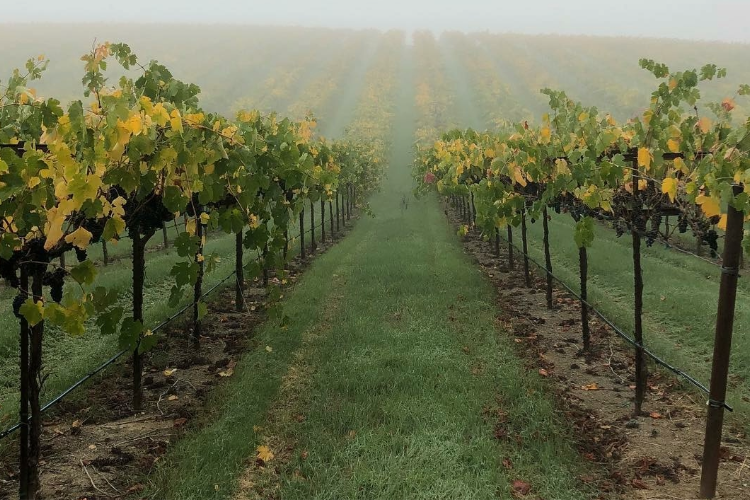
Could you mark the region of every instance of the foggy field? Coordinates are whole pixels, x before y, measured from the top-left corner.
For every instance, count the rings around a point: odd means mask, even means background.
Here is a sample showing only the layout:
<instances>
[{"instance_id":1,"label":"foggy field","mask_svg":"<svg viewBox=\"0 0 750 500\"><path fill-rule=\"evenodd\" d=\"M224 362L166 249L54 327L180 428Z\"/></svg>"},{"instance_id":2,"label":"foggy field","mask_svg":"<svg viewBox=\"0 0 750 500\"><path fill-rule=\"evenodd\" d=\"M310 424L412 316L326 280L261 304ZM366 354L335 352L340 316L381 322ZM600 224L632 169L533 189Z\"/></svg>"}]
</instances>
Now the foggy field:
<instances>
[{"instance_id":1,"label":"foggy field","mask_svg":"<svg viewBox=\"0 0 750 500\"><path fill-rule=\"evenodd\" d=\"M749 219L727 220L748 197L733 192L750 182L750 101L738 87L750 82L750 47L736 17L747 10L722 1L727 27L711 26L693 38L675 25L700 16L654 6L660 16L675 15L661 32L657 18L625 30L626 8L614 6L609 18L584 16L589 0L561 9L533 31L534 10L509 7L482 18L487 7L468 1L462 16L437 1L431 30L413 20L430 7L385 1L391 11L364 4L357 22L318 22L329 12L342 15L357 6L335 2L275 26L251 24L235 5L236 17L194 19L187 3L171 20L152 15L131 24L122 12L98 24L55 6L63 22L19 20L0 25L0 152L0 245L13 256L43 236L50 269L61 266L66 296L93 303L95 286L114 293L125 314L106 335L92 312L75 336L53 323L53 281L47 276L39 302L25 301L6 274L0 288L0 432L16 423L28 399L42 445L25 459L39 475L39 494L24 492L24 444L19 430L0 441L0 498L82 498L258 500L607 499L696 498L701 482L707 395L683 376L709 386L720 283L735 272L722 255ZM750 284L739 280L726 399L734 410L719 427L719 498L741 500L750 496L750 335ZM549 265L575 295L588 286L586 300L629 336L640 333L661 364L647 358L648 378L635 375L637 351L594 313L582 320L581 302L537 268L525 272L519 248L512 266L506 226L520 246L522 219L530 257L544 264L546 233ZM24 376L19 361L19 320L25 329L45 324L42 363ZM142 253L133 250L143 215L120 215L128 203L160 203ZM84 60L107 53L106 85L84 98ZM41 79L6 88L12 70L41 55L50 62ZM43 414L33 405L46 403L120 351L126 354ZM120 68L105 41L127 43L139 60L128 71ZM85 227L105 219L123 223L106 247ZM154 59L173 72L168 81L134 84ZM697 106L692 107L692 70L710 63ZM50 96L62 101L62 109L30 117L22 113ZM49 207L93 190L98 194L70 213ZM135 344L124 342L126 321L141 297ZM669 66L662 79L638 66L642 57ZM564 91L571 102L551 107L545 88ZM196 101L174 97L185 90L177 80L200 86ZM661 238L661 209L672 212L672 234ZM48 244L51 220L59 221L59 254ZM150 330L184 306L186 313L155 334ZM616 231L619 194L628 226ZM168 190L179 193L179 211L166 204ZM27 395L29 382L43 381L36 399ZM182 300L170 300L177 283L187 288ZM640 202L644 190L657 199L653 207ZM92 276L79 282L79 258ZM144 264L140 295L136 292L138 264Z\"/></svg>"}]
</instances>

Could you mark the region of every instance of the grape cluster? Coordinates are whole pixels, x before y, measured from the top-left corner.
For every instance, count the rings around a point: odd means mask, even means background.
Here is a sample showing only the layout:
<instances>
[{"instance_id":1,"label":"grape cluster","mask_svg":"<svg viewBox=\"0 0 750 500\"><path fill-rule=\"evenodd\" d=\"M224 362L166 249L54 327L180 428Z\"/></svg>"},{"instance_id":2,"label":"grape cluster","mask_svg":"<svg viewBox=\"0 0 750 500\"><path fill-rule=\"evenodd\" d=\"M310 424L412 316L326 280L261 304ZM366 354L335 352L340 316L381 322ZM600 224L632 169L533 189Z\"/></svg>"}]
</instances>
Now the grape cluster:
<instances>
[{"instance_id":1,"label":"grape cluster","mask_svg":"<svg viewBox=\"0 0 750 500\"><path fill-rule=\"evenodd\" d=\"M15 318L21 319L22 317L20 313L20 309L26 299L25 293L20 292L14 297L12 305L13 309L13 314L17 317Z\"/></svg>"},{"instance_id":2,"label":"grape cluster","mask_svg":"<svg viewBox=\"0 0 750 500\"><path fill-rule=\"evenodd\" d=\"M64 279L66 275L66 271L62 268L58 268L53 271L49 271L44 274L43 281L43 285L50 287L50 293L52 298L55 302L60 303L63 295Z\"/></svg>"},{"instance_id":3,"label":"grape cluster","mask_svg":"<svg viewBox=\"0 0 750 500\"><path fill-rule=\"evenodd\" d=\"M0 278L5 279L8 284L13 288L19 288L20 282L16 271L17 265L17 261L18 259L17 254L14 253L10 260L0 258Z\"/></svg>"},{"instance_id":4,"label":"grape cluster","mask_svg":"<svg viewBox=\"0 0 750 500\"><path fill-rule=\"evenodd\" d=\"M619 220L617 220L613 225L616 235L618 238L624 235L627 229L627 225L623 222Z\"/></svg>"},{"instance_id":5,"label":"grape cluster","mask_svg":"<svg viewBox=\"0 0 750 500\"><path fill-rule=\"evenodd\" d=\"M87 252L85 249L81 249L76 247L74 248L78 262L84 262L87 258Z\"/></svg>"},{"instance_id":6,"label":"grape cluster","mask_svg":"<svg viewBox=\"0 0 750 500\"><path fill-rule=\"evenodd\" d=\"M682 215L681 215L678 221L678 229L681 234L684 234L687 230L688 226L688 222L687 218L684 214Z\"/></svg>"},{"instance_id":7,"label":"grape cluster","mask_svg":"<svg viewBox=\"0 0 750 500\"><path fill-rule=\"evenodd\" d=\"M647 247L651 247L659 235L659 228L661 224L662 216L658 211L655 211L650 220L650 230L646 232L646 243Z\"/></svg>"},{"instance_id":8,"label":"grape cluster","mask_svg":"<svg viewBox=\"0 0 750 500\"><path fill-rule=\"evenodd\" d=\"M715 230L711 229L711 230L707 231L703 237L703 239L708 245L711 251L711 256L715 259L718 255L717 251L718 249L718 235Z\"/></svg>"}]
</instances>

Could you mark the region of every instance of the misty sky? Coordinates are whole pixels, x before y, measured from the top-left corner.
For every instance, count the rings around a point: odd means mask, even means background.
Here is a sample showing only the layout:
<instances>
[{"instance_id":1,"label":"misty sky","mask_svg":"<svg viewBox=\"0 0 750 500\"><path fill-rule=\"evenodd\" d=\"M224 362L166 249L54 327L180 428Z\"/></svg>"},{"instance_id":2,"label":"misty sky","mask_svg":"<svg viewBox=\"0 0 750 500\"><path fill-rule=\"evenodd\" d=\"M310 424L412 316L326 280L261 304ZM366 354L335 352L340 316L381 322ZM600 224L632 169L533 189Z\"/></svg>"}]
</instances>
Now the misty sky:
<instances>
[{"instance_id":1,"label":"misty sky","mask_svg":"<svg viewBox=\"0 0 750 500\"><path fill-rule=\"evenodd\" d=\"M365 28L431 29L438 31L453 29L466 31L489 30L495 32L543 33L646 36L750 42L750 30L746 29L750 14L750 0L493 0L238 0L33 0L27 4L4 10L0 22L64 22L235 23Z\"/></svg>"}]
</instances>

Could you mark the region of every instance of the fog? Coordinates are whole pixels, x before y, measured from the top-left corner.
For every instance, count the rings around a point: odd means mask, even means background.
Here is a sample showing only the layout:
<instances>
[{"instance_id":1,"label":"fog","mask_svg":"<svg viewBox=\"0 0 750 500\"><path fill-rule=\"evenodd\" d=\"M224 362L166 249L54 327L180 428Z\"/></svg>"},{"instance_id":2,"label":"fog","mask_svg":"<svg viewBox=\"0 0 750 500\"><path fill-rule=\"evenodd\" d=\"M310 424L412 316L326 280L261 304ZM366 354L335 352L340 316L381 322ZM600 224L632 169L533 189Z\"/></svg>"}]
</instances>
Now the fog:
<instances>
[{"instance_id":1,"label":"fog","mask_svg":"<svg viewBox=\"0 0 750 500\"><path fill-rule=\"evenodd\" d=\"M750 42L750 31L744 28L750 15L750 1L722 0L582 0L572 1L550 0L497 1L477 0L400 0L357 1L353 0L217 0L209 1L161 0L90 1L82 0L38 0L23 6L4 9L0 23L37 22L176 23L209 23L295 25L342 28L416 29L509 32L529 34L544 33L633 36Z\"/></svg>"}]
</instances>

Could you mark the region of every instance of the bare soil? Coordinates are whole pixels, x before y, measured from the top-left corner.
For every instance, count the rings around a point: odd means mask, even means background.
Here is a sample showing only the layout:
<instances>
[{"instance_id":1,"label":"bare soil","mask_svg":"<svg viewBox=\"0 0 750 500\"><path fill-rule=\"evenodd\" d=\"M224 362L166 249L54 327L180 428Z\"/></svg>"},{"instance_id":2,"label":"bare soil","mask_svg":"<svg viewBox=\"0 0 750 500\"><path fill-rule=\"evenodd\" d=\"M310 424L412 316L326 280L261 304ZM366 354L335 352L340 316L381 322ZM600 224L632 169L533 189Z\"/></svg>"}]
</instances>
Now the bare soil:
<instances>
[{"instance_id":1,"label":"bare soil","mask_svg":"<svg viewBox=\"0 0 750 500\"><path fill-rule=\"evenodd\" d=\"M516 249L514 270L509 268L507 243L502 239L499 256L495 255L494 242L483 241L478 231L470 231L463 239L464 248L496 288L500 330L510 335L530 373L547 379L556 398L559 410L572 428L572 434L581 457L592 465L593 475L579 477L582 482L590 483L601 492L600 498L685 500L698 498L706 411L704 396L684 389L678 380L649 363L648 394L641 415L634 416L634 358L629 345L596 316L590 315L592 353L582 352L580 303L562 288L554 288L552 309L547 309L545 272L530 264L533 273L531 289L525 286L522 254ZM719 499L744 500L750 498L750 443L742 429L725 425L717 495ZM446 205L447 217L456 228L463 223L457 211ZM520 230L514 238L521 240Z\"/></svg>"},{"instance_id":2,"label":"bare soil","mask_svg":"<svg viewBox=\"0 0 750 500\"><path fill-rule=\"evenodd\" d=\"M100 500L138 497L146 477L172 444L187 430L200 425L202 410L211 392L223 381L232 378L234 367L242 355L258 348L253 332L266 320L266 291L258 279L246 285L241 312L235 307L235 288L232 283L209 298L209 314L203 319L203 333L198 350L192 344L189 314L166 327L156 348L145 356L143 377L144 409L136 413L131 406L131 359L115 364L47 413L43 422L41 471L42 499ZM17 498L17 445L6 447L0 459L0 498ZM303 261L297 257L289 263L286 287L293 286L310 261L336 243L329 241L324 244L318 243L316 252ZM345 235L353 226L349 224L336 235L336 241Z\"/></svg>"}]
</instances>

